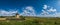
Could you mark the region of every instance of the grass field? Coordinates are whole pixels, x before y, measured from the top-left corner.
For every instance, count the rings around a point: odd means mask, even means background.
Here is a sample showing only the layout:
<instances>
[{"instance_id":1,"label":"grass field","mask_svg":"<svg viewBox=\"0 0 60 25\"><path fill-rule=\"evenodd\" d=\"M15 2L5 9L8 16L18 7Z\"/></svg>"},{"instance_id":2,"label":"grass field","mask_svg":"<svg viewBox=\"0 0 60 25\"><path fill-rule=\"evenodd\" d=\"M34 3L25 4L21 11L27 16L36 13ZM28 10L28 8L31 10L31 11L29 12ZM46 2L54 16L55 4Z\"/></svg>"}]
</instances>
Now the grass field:
<instances>
[{"instance_id":1,"label":"grass field","mask_svg":"<svg viewBox=\"0 0 60 25\"><path fill-rule=\"evenodd\" d=\"M60 18L40 18L30 17L26 17L25 20L12 20L0 21L0 25L60 25Z\"/></svg>"}]
</instances>

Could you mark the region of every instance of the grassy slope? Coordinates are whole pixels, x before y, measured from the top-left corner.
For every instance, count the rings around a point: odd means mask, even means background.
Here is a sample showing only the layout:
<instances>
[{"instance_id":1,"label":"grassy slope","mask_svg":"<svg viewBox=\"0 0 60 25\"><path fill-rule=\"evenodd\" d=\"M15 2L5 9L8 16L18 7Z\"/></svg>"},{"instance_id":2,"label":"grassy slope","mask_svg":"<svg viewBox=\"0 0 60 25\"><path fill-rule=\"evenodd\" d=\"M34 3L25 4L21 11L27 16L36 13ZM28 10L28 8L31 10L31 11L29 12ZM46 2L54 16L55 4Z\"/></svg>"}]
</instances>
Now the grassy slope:
<instances>
[{"instance_id":1,"label":"grassy slope","mask_svg":"<svg viewBox=\"0 0 60 25\"><path fill-rule=\"evenodd\" d=\"M60 25L60 18L40 18L36 17L38 18L34 17L25 17L25 20L18 20L20 21L14 20L10 20L4 21L0 21L0 25Z\"/></svg>"}]
</instances>

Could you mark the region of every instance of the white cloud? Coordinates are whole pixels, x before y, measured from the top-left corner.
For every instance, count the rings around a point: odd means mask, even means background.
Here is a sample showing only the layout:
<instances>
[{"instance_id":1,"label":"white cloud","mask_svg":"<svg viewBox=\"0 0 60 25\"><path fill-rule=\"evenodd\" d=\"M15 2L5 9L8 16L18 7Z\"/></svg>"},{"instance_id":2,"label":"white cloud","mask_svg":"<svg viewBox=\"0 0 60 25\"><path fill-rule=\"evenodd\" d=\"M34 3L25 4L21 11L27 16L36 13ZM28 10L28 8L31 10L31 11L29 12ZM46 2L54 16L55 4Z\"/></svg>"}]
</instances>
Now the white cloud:
<instances>
[{"instance_id":1,"label":"white cloud","mask_svg":"<svg viewBox=\"0 0 60 25\"><path fill-rule=\"evenodd\" d=\"M22 13L19 14L24 16L42 16L42 17L57 17L58 16L59 17L60 16L60 12L58 13L56 9L52 7L49 8L49 6L46 5L45 4L41 13L37 14L35 13L35 11L32 6L28 6L24 8ZM14 13L17 13L17 11L5 11L5 10L0 10L0 15L2 15L2 16L12 16L12 15L16 15ZM56 12L54 14L50 14L50 12ZM48 8L49 8L49 9Z\"/></svg>"},{"instance_id":2,"label":"white cloud","mask_svg":"<svg viewBox=\"0 0 60 25\"><path fill-rule=\"evenodd\" d=\"M57 10L52 8L47 11L49 12L57 12L55 11Z\"/></svg>"},{"instance_id":3,"label":"white cloud","mask_svg":"<svg viewBox=\"0 0 60 25\"><path fill-rule=\"evenodd\" d=\"M55 13L58 11L54 8L46 5L44 5L42 12L41 11L40 16L47 17L54 17L59 16ZM53 13L55 14L50 14Z\"/></svg>"},{"instance_id":4,"label":"white cloud","mask_svg":"<svg viewBox=\"0 0 60 25\"><path fill-rule=\"evenodd\" d=\"M0 10L0 15L3 16L12 16L16 13L18 12L16 11L10 11Z\"/></svg>"},{"instance_id":5,"label":"white cloud","mask_svg":"<svg viewBox=\"0 0 60 25\"><path fill-rule=\"evenodd\" d=\"M41 15L48 15L49 13L44 10L43 9Z\"/></svg>"},{"instance_id":6,"label":"white cloud","mask_svg":"<svg viewBox=\"0 0 60 25\"><path fill-rule=\"evenodd\" d=\"M32 6L27 6L20 15L27 16L36 16L35 11Z\"/></svg>"},{"instance_id":7,"label":"white cloud","mask_svg":"<svg viewBox=\"0 0 60 25\"><path fill-rule=\"evenodd\" d=\"M53 15L56 17L60 17L60 12L57 12Z\"/></svg>"},{"instance_id":8,"label":"white cloud","mask_svg":"<svg viewBox=\"0 0 60 25\"><path fill-rule=\"evenodd\" d=\"M47 9L49 7L46 5L44 5L43 9Z\"/></svg>"},{"instance_id":9,"label":"white cloud","mask_svg":"<svg viewBox=\"0 0 60 25\"><path fill-rule=\"evenodd\" d=\"M31 11L35 11L34 10L32 6L27 6L26 9Z\"/></svg>"}]
</instances>

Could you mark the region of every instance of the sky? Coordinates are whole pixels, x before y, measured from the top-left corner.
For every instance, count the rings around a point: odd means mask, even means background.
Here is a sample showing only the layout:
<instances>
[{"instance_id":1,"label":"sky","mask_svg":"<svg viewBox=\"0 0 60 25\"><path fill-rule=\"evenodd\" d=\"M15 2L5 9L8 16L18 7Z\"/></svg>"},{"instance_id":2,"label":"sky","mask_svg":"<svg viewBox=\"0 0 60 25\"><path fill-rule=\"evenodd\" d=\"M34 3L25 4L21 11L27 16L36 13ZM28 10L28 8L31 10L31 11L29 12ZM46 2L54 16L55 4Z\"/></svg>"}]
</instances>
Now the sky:
<instances>
[{"instance_id":1,"label":"sky","mask_svg":"<svg viewBox=\"0 0 60 25\"><path fill-rule=\"evenodd\" d=\"M12 16L16 14L18 12L20 15L25 16L33 16L46 17L60 17L60 0L0 0L0 16Z\"/></svg>"}]
</instances>

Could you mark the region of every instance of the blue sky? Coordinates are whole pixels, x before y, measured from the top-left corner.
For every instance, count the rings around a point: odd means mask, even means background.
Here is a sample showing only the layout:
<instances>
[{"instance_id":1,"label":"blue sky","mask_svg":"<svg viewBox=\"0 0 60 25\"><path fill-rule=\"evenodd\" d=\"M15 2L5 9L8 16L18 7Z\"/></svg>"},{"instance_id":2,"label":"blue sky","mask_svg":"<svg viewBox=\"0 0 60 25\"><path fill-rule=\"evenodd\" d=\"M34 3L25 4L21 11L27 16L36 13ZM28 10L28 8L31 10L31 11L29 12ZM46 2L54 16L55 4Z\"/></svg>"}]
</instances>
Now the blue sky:
<instances>
[{"instance_id":1,"label":"blue sky","mask_svg":"<svg viewBox=\"0 0 60 25\"><path fill-rule=\"evenodd\" d=\"M0 16L2 16L2 15L4 16L15 15L13 14L18 12L20 15L27 16L55 16L53 17L58 16L60 15L60 0L0 0Z\"/></svg>"}]
</instances>

